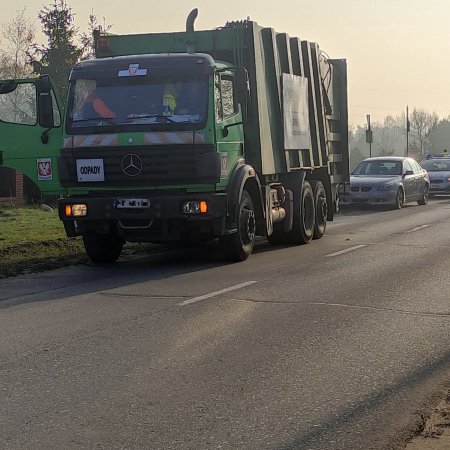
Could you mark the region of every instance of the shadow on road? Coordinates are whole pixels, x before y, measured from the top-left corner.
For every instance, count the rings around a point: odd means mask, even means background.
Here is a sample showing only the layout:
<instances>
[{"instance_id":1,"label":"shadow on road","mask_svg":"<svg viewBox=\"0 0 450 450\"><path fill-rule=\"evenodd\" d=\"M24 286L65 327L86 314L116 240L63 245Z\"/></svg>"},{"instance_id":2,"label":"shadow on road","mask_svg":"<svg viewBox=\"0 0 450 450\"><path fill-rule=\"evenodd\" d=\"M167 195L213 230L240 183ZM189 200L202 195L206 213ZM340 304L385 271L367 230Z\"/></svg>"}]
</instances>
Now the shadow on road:
<instances>
[{"instance_id":1,"label":"shadow on road","mask_svg":"<svg viewBox=\"0 0 450 450\"><path fill-rule=\"evenodd\" d=\"M123 254L115 264L96 264L89 262L84 262L66 267L19 275L15 277L0 280L0 309L20 304L66 298L78 295L83 295L117 288L121 288L138 283L167 279L181 275L208 270L213 268L244 263L231 263L225 262L218 240L202 244L159 246L151 246L148 253L132 254ZM277 250L288 246L273 246L264 239L257 239L253 254Z\"/></svg>"}]
</instances>

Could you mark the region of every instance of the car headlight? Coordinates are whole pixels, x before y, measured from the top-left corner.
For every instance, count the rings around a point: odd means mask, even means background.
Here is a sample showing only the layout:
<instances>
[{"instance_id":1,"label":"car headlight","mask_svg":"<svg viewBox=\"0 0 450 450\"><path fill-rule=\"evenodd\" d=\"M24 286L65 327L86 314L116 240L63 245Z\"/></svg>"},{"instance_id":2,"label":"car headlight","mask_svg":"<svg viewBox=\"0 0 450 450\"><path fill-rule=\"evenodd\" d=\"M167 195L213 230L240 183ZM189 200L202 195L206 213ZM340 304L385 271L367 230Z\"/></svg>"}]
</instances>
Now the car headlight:
<instances>
[{"instance_id":1,"label":"car headlight","mask_svg":"<svg viewBox=\"0 0 450 450\"><path fill-rule=\"evenodd\" d=\"M386 191L395 190L396 188L395 184L390 183L392 184L387 184L379 186L378 186L377 190L382 191Z\"/></svg>"}]
</instances>

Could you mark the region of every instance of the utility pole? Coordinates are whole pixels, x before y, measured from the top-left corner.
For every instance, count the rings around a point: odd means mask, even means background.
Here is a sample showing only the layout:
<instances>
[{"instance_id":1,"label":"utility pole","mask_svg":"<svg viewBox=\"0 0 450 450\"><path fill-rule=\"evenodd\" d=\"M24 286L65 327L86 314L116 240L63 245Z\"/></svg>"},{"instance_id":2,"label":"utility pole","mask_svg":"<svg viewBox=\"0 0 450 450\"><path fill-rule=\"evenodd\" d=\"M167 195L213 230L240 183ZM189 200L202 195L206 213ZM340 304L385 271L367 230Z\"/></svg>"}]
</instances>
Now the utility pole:
<instances>
[{"instance_id":1,"label":"utility pole","mask_svg":"<svg viewBox=\"0 0 450 450\"><path fill-rule=\"evenodd\" d=\"M409 113L408 104L406 107L406 156L408 156L409 152L409 136L410 128Z\"/></svg>"},{"instance_id":2,"label":"utility pole","mask_svg":"<svg viewBox=\"0 0 450 450\"><path fill-rule=\"evenodd\" d=\"M370 114L366 114L367 122L366 139L366 143L369 143L369 157L372 157L372 151L371 149L373 140L373 136L371 128L371 124L370 119L371 119Z\"/></svg>"}]
</instances>

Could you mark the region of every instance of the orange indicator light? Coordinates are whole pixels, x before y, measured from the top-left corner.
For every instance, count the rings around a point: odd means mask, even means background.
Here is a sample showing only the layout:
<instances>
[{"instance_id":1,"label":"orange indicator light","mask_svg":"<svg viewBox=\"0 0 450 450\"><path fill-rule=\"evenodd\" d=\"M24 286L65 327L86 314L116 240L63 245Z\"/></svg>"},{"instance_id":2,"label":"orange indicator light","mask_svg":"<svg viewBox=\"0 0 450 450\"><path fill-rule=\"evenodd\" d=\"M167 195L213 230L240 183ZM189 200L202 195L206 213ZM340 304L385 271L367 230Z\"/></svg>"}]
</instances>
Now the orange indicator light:
<instances>
[{"instance_id":1,"label":"orange indicator light","mask_svg":"<svg viewBox=\"0 0 450 450\"><path fill-rule=\"evenodd\" d=\"M200 212L203 213L207 213L208 209L208 205L206 201L200 201Z\"/></svg>"}]
</instances>

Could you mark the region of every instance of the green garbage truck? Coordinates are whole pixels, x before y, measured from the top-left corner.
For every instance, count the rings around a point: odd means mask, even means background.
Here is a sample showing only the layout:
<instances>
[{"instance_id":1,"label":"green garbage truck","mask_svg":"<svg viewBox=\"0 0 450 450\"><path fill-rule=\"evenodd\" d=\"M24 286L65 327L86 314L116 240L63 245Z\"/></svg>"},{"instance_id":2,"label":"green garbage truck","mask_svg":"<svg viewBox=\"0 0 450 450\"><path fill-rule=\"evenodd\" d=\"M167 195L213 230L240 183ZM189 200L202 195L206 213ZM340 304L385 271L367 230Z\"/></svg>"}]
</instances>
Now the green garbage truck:
<instances>
[{"instance_id":1,"label":"green garbage truck","mask_svg":"<svg viewBox=\"0 0 450 450\"><path fill-rule=\"evenodd\" d=\"M87 253L93 262L108 263L117 260L125 242L148 242L205 241L218 238L227 261L243 261L251 254L257 236L266 237L271 243L304 244L322 237L338 206L338 186L349 179L347 87L346 60L330 58L314 43L263 27L250 20L230 22L216 29L198 31L193 28L198 10L193 10L187 18L185 32L117 35L96 31L94 35L96 59L78 62L71 71L67 99L63 108L58 101L49 78L0 81L0 166L16 168L35 182L43 193L59 195L59 216L69 237L81 236Z\"/></svg>"}]
</instances>

